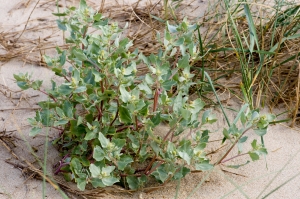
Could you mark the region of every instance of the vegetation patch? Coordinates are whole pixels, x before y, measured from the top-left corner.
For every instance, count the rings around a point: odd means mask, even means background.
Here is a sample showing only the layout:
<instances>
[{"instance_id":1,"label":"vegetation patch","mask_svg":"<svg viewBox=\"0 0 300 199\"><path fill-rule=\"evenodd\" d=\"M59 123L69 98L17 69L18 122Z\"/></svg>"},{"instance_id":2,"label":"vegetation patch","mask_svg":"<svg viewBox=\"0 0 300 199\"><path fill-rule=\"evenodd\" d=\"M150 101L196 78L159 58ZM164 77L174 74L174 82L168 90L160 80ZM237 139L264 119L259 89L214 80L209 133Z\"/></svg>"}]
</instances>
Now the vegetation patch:
<instances>
[{"instance_id":1,"label":"vegetation patch","mask_svg":"<svg viewBox=\"0 0 300 199\"><path fill-rule=\"evenodd\" d=\"M31 76L27 74L14 75L19 87L25 90L31 88L39 91L49 96L49 100L39 102L40 110L36 112L35 118L28 119L33 128L29 135L34 136L42 132L45 127L55 128L60 132L54 142L63 157L56 166L55 174L63 174L66 180L76 182L79 189L84 190L89 183L94 187L105 187L118 184L128 189L137 190L145 187L151 178L161 183L165 184L171 180L178 180L184 177L193 170L200 171L207 171L213 169L215 165L222 164L235 158L248 154L253 161L258 160L260 155L266 155L267 151L264 145L263 138L267 131L268 125L274 121L275 115L260 115L258 111L247 105L242 106L234 121L230 122L224 113L229 127L223 129L223 142L231 143L231 147L225 152L217 162L211 163L207 157L205 151L210 134L209 125L215 122L218 118L209 111L204 109L205 104L200 97L194 100L189 97L191 87L196 84L195 75L191 71L191 64L202 59L203 55L194 34L200 27L195 24L190 24L185 19L177 25L168 24L162 39L157 33L157 41L164 47L147 56L137 50L128 51L133 44L128 38L122 36L122 31L116 23L111 22L101 14L88 7L85 1L81 0L79 8L71 7L63 13L53 13L59 17L57 24L60 29L69 32L65 42L69 44L68 50L64 50L57 47L57 57L44 56L44 60L56 75L64 79L64 83L60 84L52 80L52 87L46 90L41 90L42 80L32 80ZM252 128L260 140L252 139L250 151L244 151L242 146L249 138L245 135ZM140 65L145 65L150 71L142 76L136 74ZM231 158L226 157L236 145L239 153ZM166 132L155 132L159 125L167 126ZM202 68L201 73L206 76L214 91L213 85L207 73ZM230 165L236 168L242 165Z\"/></svg>"}]
</instances>

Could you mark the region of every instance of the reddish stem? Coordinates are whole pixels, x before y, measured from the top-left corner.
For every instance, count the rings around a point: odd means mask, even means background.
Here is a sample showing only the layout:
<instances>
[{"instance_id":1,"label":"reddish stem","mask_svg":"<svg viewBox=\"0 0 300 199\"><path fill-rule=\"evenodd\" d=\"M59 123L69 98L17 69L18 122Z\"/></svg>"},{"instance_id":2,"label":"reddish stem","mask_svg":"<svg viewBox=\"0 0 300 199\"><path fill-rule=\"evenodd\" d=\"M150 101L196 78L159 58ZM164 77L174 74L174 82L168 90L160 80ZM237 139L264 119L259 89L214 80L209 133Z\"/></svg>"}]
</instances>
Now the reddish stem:
<instances>
[{"instance_id":1,"label":"reddish stem","mask_svg":"<svg viewBox=\"0 0 300 199\"><path fill-rule=\"evenodd\" d=\"M121 177L132 176L134 176L139 177L143 175L141 174L129 174L131 175L125 174L120 174Z\"/></svg>"},{"instance_id":2,"label":"reddish stem","mask_svg":"<svg viewBox=\"0 0 300 199\"><path fill-rule=\"evenodd\" d=\"M118 106L117 111L115 117L111 123L110 122L110 126L112 126L114 122L115 122L118 117L119 109L119 103L117 99L117 104Z\"/></svg>"},{"instance_id":3,"label":"reddish stem","mask_svg":"<svg viewBox=\"0 0 300 199\"><path fill-rule=\"evenodd\" d=\"M145 173L147 176L149 171L151 168L151 167L153 164L157 156L155 155L152 159L151 161L145 170L144 174Z\"/></svg>"},{"instance_id":4,"label":"reddish stem","mask_svg":"<svg viewBox=\"0 0 300 199\"><path fill-rule=\"evenodd\" d=\"M146 175L150 175L152 173L162 164L163 164L163 161L160 162L151 170L146 173Z\"/></svg>"},{"instance_id":5,"label":"reddish stem","mask_svg":"<svg viewBox=\"0 0 300 199\"><path fill-rule=\"evenodd\" d=\"M139 124L138 126L138 120L136 115L135 117L135 121L136 127L136 131L138 131L139 127L138 129Z\"/></svg>"},{"instance_id":6,"label":"reddish stem","mask_svg":"<svg viewBox=\"0 0 300 199\"><path fill-rule=\"evenodd\" d=\"M159 95L162 93L162 89L161 88L157 88L155 92L153 106L153 112L155 112L157 108Z\"/></svg>"},{"instance_id":7,"label":"reddish stem","mask_svg":"<svg viewBox=\"0 0 300 199\"><path fill-rule=\"evenodd\" d=\"M232 157L228 159L224 160L220 162L221 164L231 160L238 157L249 154L247 153L242 153L244 154L240 154Z\"/></svg>"},{"instance_id":8,"label":"reddish stem","mask_svg":"<svg viewBox=\"0 0 300 199\"><path fill-rule=\"evenodd\" d=\"M39 90L39 91L48 96L56 102L58 101L51 95L45 92L46 91Z\"/></svg>"},{"instance_id":9,"label":"reddish stem","mask_svg":"<svg viewBox=\"0 0 300 199\"><path fill-rule=\"evenodd\" d=\"M250 127L246 129L232 145L229 150L225 153L221 159L217 162L214 164L216 165L220 164L227 156L238 142L243 135L249 130L252 128Z\"/></svg>"}]
</instances>

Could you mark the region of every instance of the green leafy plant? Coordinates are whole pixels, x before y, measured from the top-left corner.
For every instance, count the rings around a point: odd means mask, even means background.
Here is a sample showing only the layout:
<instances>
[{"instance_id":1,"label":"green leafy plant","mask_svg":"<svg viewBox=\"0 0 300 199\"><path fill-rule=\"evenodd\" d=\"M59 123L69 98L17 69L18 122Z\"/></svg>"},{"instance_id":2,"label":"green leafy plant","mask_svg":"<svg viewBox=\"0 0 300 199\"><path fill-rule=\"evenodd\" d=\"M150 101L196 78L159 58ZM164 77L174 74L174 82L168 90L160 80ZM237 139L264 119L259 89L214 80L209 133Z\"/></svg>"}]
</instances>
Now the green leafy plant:
<instances>
[{"instance_id":1,"label":"green leafy plant","mask_svg":"<svg viewBox=\"0 0 300 199\"><path fill-rule=\"evenodd\" d=\"M177 26L168 25L162 42L158 33L158 39L165 48L158 50L156 55L145 56L137 50L131 52L132 41L122 37L122 31L116 23L111 23L100 14L87 6L85 1L81 0L79 9L70 8L64 13L54 13L54 15L66 18L57 20L58 27L64 31L68 31L70 36L65 40L69 45L68 51L57 48L58 57L52 58L44 55L45 61L55 74L65 81L59 85L52 80L52 88L45 90L41 89L42 80L32 80L31 76L27 74L14 75L18 85L24 90L31 88L39 91L49 96L49 100L39 102L40 110L36 112L35 118L30 118L29 122L33 127L29 135L34 136L40 133L44 127L51 127L59 131L57 138L53 142L61 153L63 158L56 166L55 174L62 173L68 181L74 180L80 190L84 190L87 184L91 183L95 187L105 187L118 183L127 188L135 190L143 188L151 177L162 183L183 178L193 169L204 171L214 168L205 154L206 145L209 139L209 131L206 126L215 122L218 118L208 110L201 113L205 104L201 99L191 100L189 96L190 87L194 84L190 63L201 59L199 50L193 39L197 25L191 25L185 20ZM244 134L253 127L257 134L262 137L266 132L268 124L274 120L274 116L259 116L258 111L250 111L245 105L234 122L229 128L224 130L224 141L229 140L240 147L247 139ZM253 149L247 153L254 160L258 159L259 155L266 154L266 148L255 140L251 144ZM149 69L149 73L141 76L137 75L137 65L145 64ZM243 129L239 129L235 126L239 119L243 123ZM224 163L230 150L216 164ZM158 126L168 127L163 133ZM90 28L99 32L90 33ZM200 113L203 119L198 121Z\"/></svg>"}]
</instances>

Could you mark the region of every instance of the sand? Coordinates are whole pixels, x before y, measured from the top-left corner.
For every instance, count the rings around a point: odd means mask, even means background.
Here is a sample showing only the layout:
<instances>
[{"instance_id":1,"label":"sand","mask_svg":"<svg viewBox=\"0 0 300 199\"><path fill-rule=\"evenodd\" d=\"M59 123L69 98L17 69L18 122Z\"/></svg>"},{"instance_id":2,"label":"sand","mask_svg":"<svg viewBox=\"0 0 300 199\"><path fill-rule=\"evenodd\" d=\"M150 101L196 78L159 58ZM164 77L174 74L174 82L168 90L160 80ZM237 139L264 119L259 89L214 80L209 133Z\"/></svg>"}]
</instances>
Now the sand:
<instances>
[{"instance_id":1,"label":"sand","mask_svg":"<svg viewBox=\"0 0 300 199\"><path fill-rule=\"evenodd\" d=\"M174 198L176 194L176 189L178 192L178 198L199 198L203 199L226 198L261 198L269 192L289 180L287 184L268 197L273 199L282 198L289 199L300 198L300 156L298 152L300 151L300 135L298 130L289 128L287 124L270 126L265 139L265 144L269 153L266 157L260 160L249 164L237 170L229 169L225 167L217 167L210 173L190 174L178 184L178 182L173 182L161 189L149 193L137 192L132 195L124 194L105 195L105 198L132 198L147 199ZM12 93L12 101L0 93L0 132L5 131L15 138L17 147L13 148L15 154L33 163L34 159L29 150L27 144L35 147L37 156L43 160L45 147L45 136L38 136L34 139L28 136L30 129L28 126L27 118L34 116L34 110L38 101L48 99L40 93L29 90L30 91ZM0 143L0 198L24 199L29 198L35 199L42 198L42 181L34 179L30 179L19 169L5 162L8 159L13 162L21 162L14 159L4 146ZM14 82L13 74L22 72L32 73L33 78L42 79L45 81L43 85L45 88L50 85L49 80L55 75L47 68L32 64L25 64L17 58L5 63L1 61L0 72L0 84L6 87L0 87L1 90L6 90L7 92L20 90ZM0 31L6 31L12 28L22 31L32 9L38 1L0 0ZM29 38L47 34L56 34L59 36L52 41L57 44L61 44L61 38L57 32L51 13L55 11L53 7L39 6L48 1L40 1L30 18L32 21L28 25L28 29L35 24L50 23L54 27L44 31L34 32L25 31L21 39ZM52 167L60 158L56 150L48 142L47 157L47 171L52 174ZM46 197L49 199L57 199L62 198L61 194L54 189L50 184L46 184ZM212 137L218 139L225 124L224 120L220 117L219 121L212 128L220 133L215 133ZM229 164L237 164L246 162L249 158L245 156L234 160ZM202 7L197 14L200 15L204 11L208 1L196 1ZM219 147L221 143L215 143L209 147L209 150L213 150ZM238 109L242 104L232 101L232 107ZM71 5L74 1L60 1L64 4ZM56 132L49 131L50 140ZM248 137L254 137L254 132L249 132ZM233 113L228 113L231 119L235 118ZM25 2L29 2L27 8L23 7ZM271 185L261 194L260 193L269 184ZM96 6L100 5L99 1L94 0ZM215 110L216 114L221 115L221 111ZM274 111L278 113L283 110L278 109ZM233 172L234 173L224 172L222 169ZM0 54L4 51L0 46ZM119 1L121 5L125 2ZM39 18L45 20L34 20ZM34 164L37 168L39 164Z\"/></svg>"}]
</instances>

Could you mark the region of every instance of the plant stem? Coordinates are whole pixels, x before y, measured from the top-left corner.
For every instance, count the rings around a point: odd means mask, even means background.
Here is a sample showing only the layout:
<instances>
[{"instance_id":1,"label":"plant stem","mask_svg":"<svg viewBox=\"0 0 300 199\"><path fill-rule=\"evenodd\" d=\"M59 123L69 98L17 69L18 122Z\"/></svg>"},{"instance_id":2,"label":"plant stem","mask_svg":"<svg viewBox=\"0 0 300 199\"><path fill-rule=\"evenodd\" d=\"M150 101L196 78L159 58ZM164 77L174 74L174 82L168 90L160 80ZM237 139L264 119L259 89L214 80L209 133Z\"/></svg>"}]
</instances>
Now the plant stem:
<instances>
[{"instance_id":1,"label":"plant stem","mask_svg":"<svg viewBox=\"0 0 300 199\"><path fill-rule=\"evenodd\" d=\"M174 128L171 128L167 134L165 136L163 140L164 141L166 141L168 136L170 135L170 132L171 134L176 127L172 127ZM183 118L179 118L179 122L181 119Z\"/></svg>"},{"instance_id":2,"label":"plant stem","mask_svg":"<svg viewBox=\"0 0 300 199\"><path fill-rule=\"evenodd\" d=\"M144 174L145 173L147 176L149 171L151 168L151 167L153 164L157 156L155 155L152 159L151 161L145 170Z\"/></svg>"},{"instance_id":3,"label":"plant stem","mask_svg":"<svg viewBox=\"0 0 300 199\"><path fill-rule=\"evenodd\" d=\"M39 91L48 96L56 102L58 101L51 95L47 93L46 92L39 89L38 91Z\"/></svg>"},{"instance_id":4,"label":"plant stem","mask_svg":"<svg viewBox=\"0 0 300 199\"><path fill-rule=\"evenodd\" d=\"M235 141L230 148L223 156L220 160L215 163L215 165L217 165L221 163L222 163L222 162L227 156L231 151L240 139L247 131L251 129L251 127L249 127L238 137L239 138L235 140Z\"/></svg>"},{"instance_id":5,"label":"plant stem","mask_svg":"<svg viewBox=\"0 0 300 199\"><path fill-rule=\"evenodd\" d=\"M149 175L155 171L164 161L160 161L154 168L147 172L144 173L147 175ZM152 165L153 165L153 164L152 163Z\"/></svg>"},{"instance_id":6,"label":"plant stem","mask_svg":"<svg viewBox=\"0 0 300 199\"><path fill-rule=\"evenodd\" d=\"M100 107L96 106L95 106L98 112L98 119L99 123L102 116L102 112Z\"/></svg>"},{"instance_id":7,"label":"plant stem","mask_svg":"<svg viewBox=\"0 0 300 199\"><path fill-rule=\"evenodd\" d=\"M118 117L119 109L120 108L118 108L114 119L113 120L110 124L110 126L112 126L114 122L115 122ZM117 101L118 106L119 107L119 103Z\"/></svg>"},{"instance_id":8,"label":"plant stem","mask_svg":"<svg viewBox=\"0 0 300 199\"><path fill-rule=\"evenodd\" d=\"M136 127L136 131L138 131L138 120L136 115L135 117L135 121Z\"/></svg>"},{"instance_id":9,"label":"plant stem","mask_svg":"<svg viewBox=\"0 0 300 199\"><path fill-rule=\"evenodd\" d=\"M52 126L50 127L58 130L63 131L65 130L57 127Z\"/></svg>"},{"instance_id":10,"label":"plant stem","mask_svg":"<svg viewBox=\"0 0 300 199\"><path fill-rule=\"evenodd\" d=\"M228 159L224 160L220 162L221 164L231 160L238 157L249 154L247 153L242 153L244 154L239 154Z\"/></svg>"}]
</instances>

